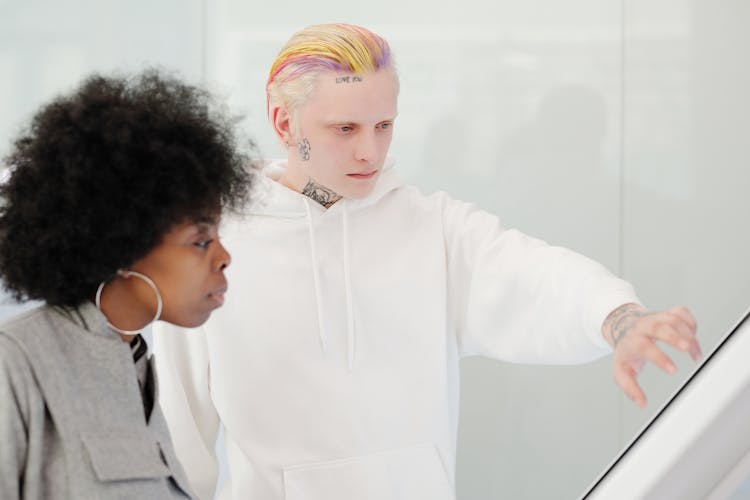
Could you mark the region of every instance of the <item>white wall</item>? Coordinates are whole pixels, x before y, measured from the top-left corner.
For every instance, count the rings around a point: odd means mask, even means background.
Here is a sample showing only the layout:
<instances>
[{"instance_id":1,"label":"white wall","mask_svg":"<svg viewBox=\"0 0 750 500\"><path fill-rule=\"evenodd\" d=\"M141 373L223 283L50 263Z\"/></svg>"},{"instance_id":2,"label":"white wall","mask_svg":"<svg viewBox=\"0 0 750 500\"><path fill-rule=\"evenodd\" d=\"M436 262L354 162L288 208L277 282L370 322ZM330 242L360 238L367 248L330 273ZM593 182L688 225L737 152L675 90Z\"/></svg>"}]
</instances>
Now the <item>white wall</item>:
<instances>
[{"instance_id":1,"label":"white wall","mask_svg":"<svg viewBox=\"0 0 750 500\"><path fill-rule=\"evenodd\" d=\"M749 212L750 164L750 67L748 63L750 4L742 0L527 0L467 0L459 3L385 0L371 6L336 0L303 3L189 0L150 2L0 0L0 153L5 153L11 135L39 104L92 70L137 69L153 62L178 70L189 80L200 80L227 97L233 108L246 114L245 126L267 155L280 154L265 120L264 82L275 53L293 31L311 23L341 21L363 24L387 37L395 51L403 85L393 152L404 175L428 191L440 188L498 213L507 224L596 258L635 284L643 301L657 309L685 302L697 315L704 346L708 349L750 303L750 267L744 262L750 242L744 223ZM513 366L483 359L464 361L457 482L460 500L576 498L691 369L684 356L677 356L680 374L670 377L646 368L643 378L651 403L641 412L620 396L611 379L608 359L581 367Z\"/></svg>"}]
</instances>

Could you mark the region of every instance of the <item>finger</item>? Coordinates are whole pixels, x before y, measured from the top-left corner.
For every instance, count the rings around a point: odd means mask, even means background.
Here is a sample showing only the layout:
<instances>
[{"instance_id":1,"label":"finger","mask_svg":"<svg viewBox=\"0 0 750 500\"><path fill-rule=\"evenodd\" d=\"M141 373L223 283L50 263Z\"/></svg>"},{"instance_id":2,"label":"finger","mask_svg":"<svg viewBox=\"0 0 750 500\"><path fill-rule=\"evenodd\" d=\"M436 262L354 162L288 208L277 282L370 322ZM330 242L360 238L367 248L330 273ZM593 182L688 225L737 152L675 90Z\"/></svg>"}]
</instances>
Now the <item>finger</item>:
<instances>
[{"instance_id":1,"label":"finger","mask_svg":"<svg viewBox=\"0 0 750 500\"><path fill-rule=\"evenodd\" d=\"M685 334L684 330L678 330L680 337L676 344L670 343L673 346L688 353L695 362L699 361L702 356L702 351L694 330L691 330Z\"/></svg>"},{"instance_id":2,"label":"finger","mask_svg":"<svg viewBox=\"0 0 750 500\"><path fill-rule=\"evenodd\" d=\"M694 331L697 329L697 322L695 318L692 314L686 307L682 306L678 306L673 308L667 311L678 316L686 322L690 328Z\"/></svg>"},{"instance_id":3,"label":"finger","mask_svg":"<svg viewBox=\"0 0 750 500\"><path fill-rule=\"evenodd\" d=\"M678 320L673 319L672 317L666 316L667 317L654 318L653 323L650 327L650 331L646 331L646 335L652 339L659 340L666 343L675 348L686 352L691 346L690 340L694 340L694 336L690 332L686 324L682 323Z\"/></svg>"},{"instance_id":4,"label":"finger","mask_svg":"<svg viewBox=\"0 0 750 500\"><path fill-rule=\"evenodd\" d=\"M649 323L644 326L647 335L652 338L657 339L666 343L677 349L684 351L689 352L694 359L696 355L700 356L700 347L695 336L695 331L691 323L679 315L671 312L667 312L652 316Z\"/></svg>"},{"instance_id":5,"label":"finger","mask_svg":"<svg viewBox=\"0 0 750 500\"><path fill-rule=\"evenodd\" d=\"M702 352L700 346L696 343L697 344L688 351L692 359L697 362L703 357Z\"/></svg>"},{"instance_id":6,"label":"finger","mask_svg":"<svg viewBox=\"0 0 750 500\"><path fill-rule=\"evenodd\" d=\"M621 388L626 395L640 407L644 408L646 404L646 396L637 382L637 371L626 364L615 364L614 371L614 378L616 382Z\"/></svg>"},{"instance_id":7,"label":"finger","mask_svg":"<svg viewBox=\"0 0 750 500\"><path fill-rule=\"evenodd\" d=\"M676 328L680 335L687 338L694 338L696 333L696 324L695 320L687 309L683 308L677 308L666 312L669 318L668 324Z\"/></svg>"},{"instance_id":8,"label":"finger","mask_svg":"<svg viewBox=\"0 0 750 500\"><path fill-rule=\"evenodd\" d=\"M680 306L670 310L681 317L690 327L692 331L692 339L689 339L689 346L687 350L693 360L697 362L702 358L702 351L698 342L695 337L697 333L697 321L689 310L685 306Z\"/></svg>"},{"instance_id":9,"label":"finger","mask_svg":"<svg viewBox=\"0 0 750 500\"><path fill-rule=\"evenodd\" d=\"M670 374L675 373L677 368L671 359L653 342L644 342L638 351L638 355L641 357L657 366L664 371Z\"/></svg>"}]
</instances>

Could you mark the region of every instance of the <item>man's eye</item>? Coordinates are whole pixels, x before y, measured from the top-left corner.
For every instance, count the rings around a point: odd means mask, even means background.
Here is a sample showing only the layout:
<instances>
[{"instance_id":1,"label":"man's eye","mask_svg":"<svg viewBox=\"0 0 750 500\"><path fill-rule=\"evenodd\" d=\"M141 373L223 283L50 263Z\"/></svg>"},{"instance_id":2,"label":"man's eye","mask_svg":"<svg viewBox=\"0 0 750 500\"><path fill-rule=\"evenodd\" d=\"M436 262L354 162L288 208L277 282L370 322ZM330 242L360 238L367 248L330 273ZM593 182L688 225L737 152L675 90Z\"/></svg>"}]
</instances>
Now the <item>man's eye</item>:
<instances>
[{"instance_id":1,"label":"man's eye","mask_svg":"<svg viewBox=\"0 0 750 500\"><path fill-rule=\"evenodd\" d=\"M207 239L209 240L203 240L195 242L194 245L202 249L206 249L211 244L213 240L211 239Z\"/></svg>"},{"instance_id":2,"label":"man's eye","mask_svg":"<svg viewBox=\"0 0 750 500\"><path fill-rule=\"evenodd\" d=\"M346 125L339 127L339 131L344 132L349 132L354 129L350 126Z\"/></svg>"},{"instance_id":3,"label":"man's eye","mask_svg":"<svg viewBox=\"0 0 750 500\"><path fill-rule=\"evenodd\" d=\"M381 129L388 129L393 126L392 122L383 122L385 123L381 123L380 126Z\"/></svg>"}]
</instances>

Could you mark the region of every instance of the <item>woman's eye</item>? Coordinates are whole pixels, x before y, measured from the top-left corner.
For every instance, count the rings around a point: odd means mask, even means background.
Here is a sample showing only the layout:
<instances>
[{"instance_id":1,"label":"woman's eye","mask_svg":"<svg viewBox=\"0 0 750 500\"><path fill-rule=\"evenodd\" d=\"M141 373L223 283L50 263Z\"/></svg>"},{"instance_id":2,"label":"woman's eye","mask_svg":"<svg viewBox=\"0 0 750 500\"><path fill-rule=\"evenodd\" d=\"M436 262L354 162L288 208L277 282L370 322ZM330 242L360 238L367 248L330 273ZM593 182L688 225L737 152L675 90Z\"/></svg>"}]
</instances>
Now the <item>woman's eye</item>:
<instances>
[{"instance_id":1,"label":"woman's eye","mask_svg":"<svg viewBox=\"0 0 750 500\"><path fill-rule=\"evenodd\" d=\"M203 240L195 242L194 245L202 249L206 249L211 244L213 240L211 239L207 239L209 240Z\"/></svg>"}]
</instances>

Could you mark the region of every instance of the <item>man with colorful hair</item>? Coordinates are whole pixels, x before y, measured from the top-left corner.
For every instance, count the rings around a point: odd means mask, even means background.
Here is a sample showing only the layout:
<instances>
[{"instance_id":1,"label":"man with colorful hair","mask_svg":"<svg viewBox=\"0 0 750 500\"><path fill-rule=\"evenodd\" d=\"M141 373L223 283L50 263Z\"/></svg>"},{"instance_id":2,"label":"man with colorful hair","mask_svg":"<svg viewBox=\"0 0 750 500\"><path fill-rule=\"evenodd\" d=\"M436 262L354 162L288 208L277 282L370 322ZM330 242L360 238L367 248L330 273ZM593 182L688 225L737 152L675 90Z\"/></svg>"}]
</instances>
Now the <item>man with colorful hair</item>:
<instances>
[{"instance_id":1,"label":"man with colorful hair","mask_svg":"<svg viewBox=\"0 0 750 500\"><path fill-rule=\"evenodd\" d=\"M258 200L225 229L224 239L236 258L227 276L235 288L222 309L200 330L189 334L175 331L155 335L163 407L178 453L197 493L210 499L216 482L216 462L213 452L219 424L224 426L230 477L220 498L278 500L453 500L458 415L459 361L462 356L479 355L520 363L581 363L613 352L614 378L628 396L643 407L645 399L635 377L646 361L670 372L676 367L656 343L662 341L696 357L701 353L695 338L695 320L685 308L650 313L640 305L631 286L589 259L503 227L497 217L442 193L426 196L401 181L387 154L397 113L398 80L387 42L362 27L339 24L307 27L289 40L272 66L267 87L269 120L288 157L264 167Z\"/></svg>"}]
</instances>

